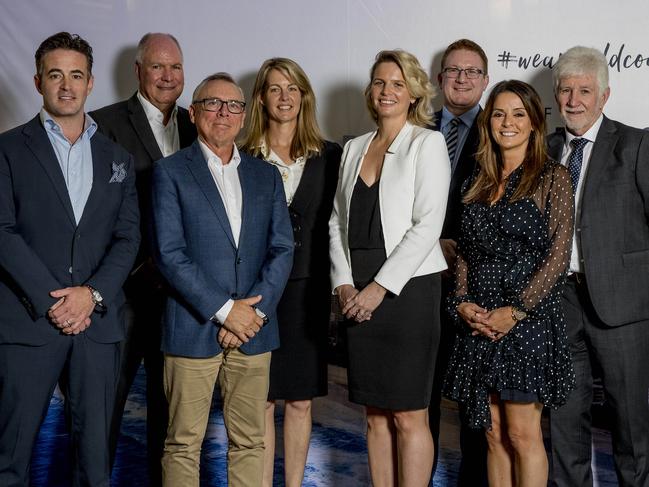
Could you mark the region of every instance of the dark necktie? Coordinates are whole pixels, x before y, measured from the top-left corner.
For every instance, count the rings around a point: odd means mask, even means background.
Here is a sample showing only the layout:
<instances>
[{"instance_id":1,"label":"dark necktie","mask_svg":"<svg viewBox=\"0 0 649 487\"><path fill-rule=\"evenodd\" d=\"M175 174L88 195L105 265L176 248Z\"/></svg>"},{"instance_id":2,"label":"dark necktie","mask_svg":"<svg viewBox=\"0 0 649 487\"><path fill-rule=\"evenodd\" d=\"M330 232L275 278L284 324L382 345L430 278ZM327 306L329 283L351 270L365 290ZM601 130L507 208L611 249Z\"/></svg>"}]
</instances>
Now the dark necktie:
<instances>
[{"instance_id":1,"label":"dark necktie","mask_svg":"<svg viewBox=\"0 0 649 487\"><path fill-rule=\"evenodd\" d=\"M571 178L573 189L576 195L583 159L583 150L588 141L587 139L581 138L575 138L570 143L572 150L568 158L568 168Z\"/></svg>"},{"instance_id":2,"label":"dark necktie","mask_svg":"<svg viewBox=\"0 0 649 487\"><path fill-rule=\"evenodd\" d=\"M458 140L458 126L460 122L460 119L456 117L450 121L450 128L447 133L445 137L449 158L452 167L454 167L454 159L457 148Z\"/></svg>"}]
</instances>

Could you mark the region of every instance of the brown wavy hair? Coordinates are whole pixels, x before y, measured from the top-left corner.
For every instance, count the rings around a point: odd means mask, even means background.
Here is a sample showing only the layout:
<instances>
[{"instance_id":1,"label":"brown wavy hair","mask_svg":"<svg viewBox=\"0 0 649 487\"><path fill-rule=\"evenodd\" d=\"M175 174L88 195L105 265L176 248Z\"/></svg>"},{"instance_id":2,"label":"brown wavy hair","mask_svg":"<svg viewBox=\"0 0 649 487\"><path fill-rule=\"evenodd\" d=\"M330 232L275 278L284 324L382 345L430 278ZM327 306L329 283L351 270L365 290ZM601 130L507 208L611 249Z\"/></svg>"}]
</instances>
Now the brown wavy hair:
<instances>
[{"instance_id":1,"label":"brown wavy hair","mask_svg":"<svg viewBox=\"0 0 649 487\"><path fill-rule=\"evenodd\" d=\"M463 203L482 202L491 202L495 200L502 177L503 163L501 153L491 131L490 122L496 97L503 93L512 93L519 97L531 121L532 129L528 143L525 158L522 165L522 174L520 182L512 197L512 201L531 196L534 192L539 182L539 177L548 158L545 139L546 127L544 107L538 94L532 86L522 81L516 80L506 80L495 85L489 96L484 109L479 115L478 124L480 143L476 157L479 167L478 173L463 198Z\"/></svg>"}]
</instances>

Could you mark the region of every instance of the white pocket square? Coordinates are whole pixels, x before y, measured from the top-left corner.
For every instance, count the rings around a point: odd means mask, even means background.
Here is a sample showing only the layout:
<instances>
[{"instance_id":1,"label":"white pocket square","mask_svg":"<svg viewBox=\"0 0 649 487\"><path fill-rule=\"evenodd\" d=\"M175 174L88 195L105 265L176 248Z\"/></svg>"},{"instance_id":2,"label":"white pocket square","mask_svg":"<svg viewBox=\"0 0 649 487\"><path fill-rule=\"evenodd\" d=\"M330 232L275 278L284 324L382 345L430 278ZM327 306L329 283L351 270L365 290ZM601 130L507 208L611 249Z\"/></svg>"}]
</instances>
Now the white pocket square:
<instances>
[{"instance_id":1,"label":"white pocket square","mask_svg":"<svg viewBox=\"0 0 649 487\"><path fill-rule=\"evenodd\" d=\"M122 163L112 162L112 174L109 183L120 183L127 177L126 163Z\"/></svg>"}]
</instances>

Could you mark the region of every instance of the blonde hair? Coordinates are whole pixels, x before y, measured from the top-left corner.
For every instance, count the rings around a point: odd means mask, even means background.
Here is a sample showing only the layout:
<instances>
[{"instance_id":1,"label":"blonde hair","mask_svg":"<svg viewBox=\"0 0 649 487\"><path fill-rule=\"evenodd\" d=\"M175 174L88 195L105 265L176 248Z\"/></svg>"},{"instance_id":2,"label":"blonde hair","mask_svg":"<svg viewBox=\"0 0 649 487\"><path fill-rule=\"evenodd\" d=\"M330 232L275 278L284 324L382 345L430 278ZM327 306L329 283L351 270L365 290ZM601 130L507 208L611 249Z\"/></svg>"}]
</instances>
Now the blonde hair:
<instances>
[{"instance_id":1,"label":"blonde hair","mask_svg":"<svg viewBox=\"0 0 649 487\"><path fill-rule=\"evenodd\" d=\"M249 122L247 134L242 144L242 149L256 157L263 157L261 149L264 142L268 148L267 132L269 124L269 119L267 111L261 100L267 88L267 81L270 71L275 70L280 72L296 85L301 93L301 103L297 121L297 127L291 146L290 154L293 159L302 156L308 158L320 152L323 146L324 141L316 119L316 103L315 96L308 77L299 65L291 59L278 57L265 60L257 74L253 90L248 117Z\"/></svg>"},{"instance_id":2,"label":"blonde hair","mask_svg":"<svg viewBox=\"0 0 649 487\"><path fill-rule=\"evenodd\" d=\"M371 89L374 73L379 64L390 62L395 63L400 69L404 78L410 96L416 99L410 106L408 112L408 121L413 124L424 127L430 126L433 122L434 117L433 113L432 102L437 93L428 76L415 56L401 49L380 51L377 55L370 71L370 80L365 90L366 105L375 123L378 117L371 99Z\"/></svg>"}]
</instances>

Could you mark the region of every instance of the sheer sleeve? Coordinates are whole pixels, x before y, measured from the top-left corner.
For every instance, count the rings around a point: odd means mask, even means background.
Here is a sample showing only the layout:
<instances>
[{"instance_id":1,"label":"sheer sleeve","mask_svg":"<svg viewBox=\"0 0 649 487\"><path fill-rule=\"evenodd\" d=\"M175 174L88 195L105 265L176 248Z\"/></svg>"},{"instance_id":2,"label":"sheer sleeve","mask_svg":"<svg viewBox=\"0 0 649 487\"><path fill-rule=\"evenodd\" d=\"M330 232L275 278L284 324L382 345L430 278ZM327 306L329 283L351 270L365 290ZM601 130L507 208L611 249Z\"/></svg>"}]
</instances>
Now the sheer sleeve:
<instances>
[{"instance_id":1,"label":"sheer sleeve","mask_svg":"<svg viewBox=\"0 0 649 487\"><path fill-rule=\"evenodd\" d=\"M454 274L455 284L454 291L447 297L447 311L454 323L458 326L464 326L465 322L460 318L457 312L457 306L463 302L474 302L474 298L468 293L468 264L460 251L458 251Z\"/></svg>"},{"instance_id":2,"label":"sheer sleeve","mask_svg":"<svg viewBox=\"0 0 649 487\"><path fill-rule=\"evenodd\" d=\"M547 224L550 243L547 254L539 267L532 275L531 279L518 297L517 302L511 304L531 312L550 292L564 274L569 264L573 233L574 200L572 187L569 173L566 168L554 162L548 162L543 174L541 183L534 196L535 202L544 213Z\"/></svg>"}]
</instances>

